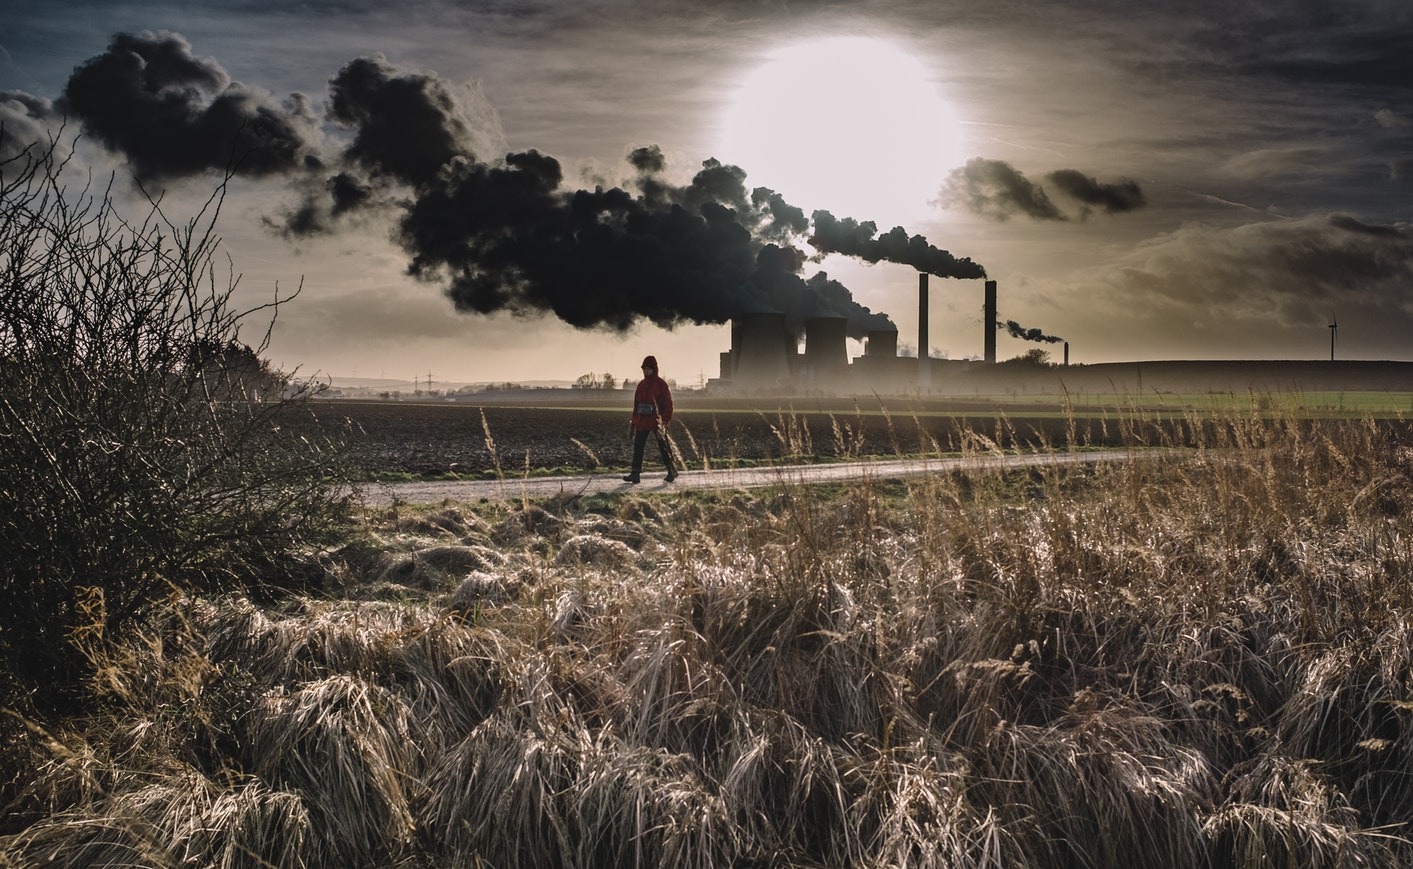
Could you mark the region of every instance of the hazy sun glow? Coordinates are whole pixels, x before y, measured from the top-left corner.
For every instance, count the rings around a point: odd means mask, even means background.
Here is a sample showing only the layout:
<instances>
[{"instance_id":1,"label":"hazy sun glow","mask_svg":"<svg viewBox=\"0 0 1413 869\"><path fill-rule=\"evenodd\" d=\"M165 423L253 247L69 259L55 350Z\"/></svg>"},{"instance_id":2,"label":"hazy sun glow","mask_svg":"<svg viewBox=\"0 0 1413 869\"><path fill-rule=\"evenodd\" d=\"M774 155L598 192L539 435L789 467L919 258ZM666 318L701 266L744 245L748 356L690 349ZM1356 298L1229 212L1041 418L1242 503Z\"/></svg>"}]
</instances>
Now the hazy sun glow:
<instances>
[{"instance_id":1,"label":"hazy sun glow","mask_svg":"<svg viewBox=\"0 0 1413 869\"><path fill-rule=\"evenodd\" d=\"M938 90L928 68L897 45L879 38L849 36L798 42L774 52L764 64L748 74L733 97L723 119L716 156L747 171L749 185L770 187L807 211L821 207L841 216L875 220L882 228L914 221L927 213L947 172L960 162L956 118Z\"/></svg>"}]
</instances>

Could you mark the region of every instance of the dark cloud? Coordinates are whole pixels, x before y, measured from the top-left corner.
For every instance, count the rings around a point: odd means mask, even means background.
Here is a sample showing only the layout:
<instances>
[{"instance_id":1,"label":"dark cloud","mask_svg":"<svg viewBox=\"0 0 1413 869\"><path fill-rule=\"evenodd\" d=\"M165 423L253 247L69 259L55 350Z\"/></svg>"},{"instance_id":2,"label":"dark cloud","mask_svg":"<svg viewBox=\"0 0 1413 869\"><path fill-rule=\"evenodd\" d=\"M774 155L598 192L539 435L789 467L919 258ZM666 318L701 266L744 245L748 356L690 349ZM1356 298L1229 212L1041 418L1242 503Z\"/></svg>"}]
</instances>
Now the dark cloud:
<instances>
[{"instance_id":1,"label":"dark cloud","mask_svg":"<svg viewBox=\"0 0 1413 869\"><path fill-rule=\"evenodd\" d=\"M1378 91L1401 88L1401 84L1413 78L1413 34L1405 29L1385 28L1385 24L1344 19L1336 10L1334 21L1318 31L1311 29L1292 34L1262 34L1243 46L1234 46L1232 52L1238 70L1248 75L1278 78L1302 86L1356 86Z\"/></svg>"},{"instance_id":2,"label":"dark cloud","mask_svg":"<svg viewBox=\"0 0 1413 869\"><path fill-rule=\"evenodd\" d=\"M1373 225L1347 215L1333 214L1295 220L1255 223L1228 230L1194 223L1147 243L1096 280L1108 305L1141 317L1157 316L1170 327L1185 322L1214 324L1242 318L1259 318L1269 326L1320 326L1332 307L1383 311L1384 320L1413 329L1413 230L1409 224Z\"/></svg>"},{"instance_id":3,"label":"dark cloud","mask_svg":"<svg viewBox=\"0 0 1413 869\"><path fill-rule=\"evenodd\" d=\"M968 258L957 258L947 251L936 248L920 235L910 235L900 226L880 235L872 221L861 222L847 217L838 219L827 211L817 210L812 214L813 232L807 242L821 254L839 253L873 263L884 261L911 266L919 271L943 277L970 279L986 277L985 268Z\"/></svg>"},{"instance_id":4,"label":"dark cloud","mask_svg":"<svg viewBox=\"0 0 1413 869\"><path fill-rule=\"evenodd\" d=\"M1145 196L1136 181L1127 180L1111 183L1104 183L1073 169L1062 169L1050 173L1047 177L1057 188L1086 206L1099 208L1109 215L1137 210L1146 204Z\"/></svg>"},{"instance_id":5,"label":"dark cloud","mask_svg":"<svg viewBox=\"0 0 1413 869\"><path fill-rule=\"evenodd\" d=\"M80 120L84 129L110 149L125 156L139 177L165 179L233 168L241 175L266 176L304 167L313 154L309 141L312 121L297 98L278 105L270 96L234 82L216 62L195 58L186 39L172 33L115 34L106 51L75 69L58 104L59 110Z\"/></svg>"},{"instance_id":6,"label":"dark cloud","mask_svg":"<svg viewBox=\"0 0 1413 869\"><path fill-rule=\"evenodd\" d=\"M980 216L1003 222L1015 215L1024 215L1037 220L1060 221L1070 219L1050 198L1042 186L1032 181L1010 164L999 160L973 158L950 174L940 193L939 203L945 207L960 207ZM1139 183L1128 179L1107 183L1074 169L1060 169L1050 173L1045 177L1054 187L1081 204L1080 218L1086 218L1095 207L1107 214L1126 213L1145 206L1146 200Z\"/></svg>"},{"instance_id":7,"label":"dark cloud","mask_svg":"<svg viewBox=\"0 0 1413 869\"><path fill-rule=\"evenodd\" d=\"M1051 201L1041 186L1032 182L1010 164L1003 161L972 157L964 166L952 171L940 193L940 203L946 207L961 207L977 215L1003 222L1016 214L1023 214L1038 220L1066 220L1065 216Z\"/></svg>"},{"instance_id":8,"label":"dark cloud","mask_svg":"<svg viewBox=\"0 0 1413 869\"><path fill-rule=\"evenodd\" d=\"M1408 227L1404 225L1398 226L1374 225L1363 222L1348 215L1336 214L1327 218L1330 226L1343 231L1367 235L1392 240L1409 238Z\"/></svg>"}]
</instances>

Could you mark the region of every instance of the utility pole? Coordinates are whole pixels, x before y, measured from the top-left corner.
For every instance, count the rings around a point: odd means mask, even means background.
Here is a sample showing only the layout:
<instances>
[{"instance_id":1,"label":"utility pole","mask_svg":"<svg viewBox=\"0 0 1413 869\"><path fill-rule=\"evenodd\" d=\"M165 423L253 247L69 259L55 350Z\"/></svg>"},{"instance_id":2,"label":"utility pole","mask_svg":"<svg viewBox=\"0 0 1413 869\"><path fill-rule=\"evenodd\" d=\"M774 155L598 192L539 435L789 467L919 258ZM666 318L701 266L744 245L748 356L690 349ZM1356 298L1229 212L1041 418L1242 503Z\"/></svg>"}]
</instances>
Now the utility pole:
<instances>
[{"instance_id":1,"label":"utility pole","mask_svg":"<svg viewBox=\"0 0 1413 869\"><path fill-rule=\"evenodd\" d=\"M1330 334L1330 361L1335 362L1335 355L1337 328L1337 319L1332 312L1331 319L1331 323L1329 324Z\"/></svg>"}]
</instances>

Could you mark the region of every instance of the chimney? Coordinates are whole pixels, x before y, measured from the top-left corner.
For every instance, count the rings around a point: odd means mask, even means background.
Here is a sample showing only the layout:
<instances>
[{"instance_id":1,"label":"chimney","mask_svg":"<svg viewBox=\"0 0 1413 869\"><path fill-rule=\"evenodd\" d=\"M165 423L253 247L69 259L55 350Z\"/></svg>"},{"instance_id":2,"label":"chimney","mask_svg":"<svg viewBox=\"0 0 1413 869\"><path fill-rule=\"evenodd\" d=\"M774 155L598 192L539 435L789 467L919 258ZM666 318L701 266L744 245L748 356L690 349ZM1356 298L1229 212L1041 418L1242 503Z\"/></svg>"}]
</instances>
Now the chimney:
<instances>
[{"instance_id":1,"label":"chimney","mask_svg":"<svg viewBox=\"0 0 1413 869\"><path fill-rule=\"evenodd\" d=\"M918 336L919 384L921 388L926 389L930 387L930 363L928 347L928 274L922 271L919 275L919 329Z\"/></svg>"},{"instance_id":2,"label":"chimney","mask_svg":"<svg viewBox=\"0 0 1413 869\"><path fill-rule=\"evenodd\" d=\"M1064 344L1064 366L1067 367L1069 366L1069 356L1070 346L1067 340Z\"/></svg>"},{"instance_id":3,"label":"chimney","mask_svg":"<svg viewBox=\"0 0 1413 869\"><path fill-rule=\"evenodd\" d=\"M984 318L984 360L986 364L996 364L997 286L997 282L993 280L986 280L985 285Z\"/></svg>"}]
</instances>

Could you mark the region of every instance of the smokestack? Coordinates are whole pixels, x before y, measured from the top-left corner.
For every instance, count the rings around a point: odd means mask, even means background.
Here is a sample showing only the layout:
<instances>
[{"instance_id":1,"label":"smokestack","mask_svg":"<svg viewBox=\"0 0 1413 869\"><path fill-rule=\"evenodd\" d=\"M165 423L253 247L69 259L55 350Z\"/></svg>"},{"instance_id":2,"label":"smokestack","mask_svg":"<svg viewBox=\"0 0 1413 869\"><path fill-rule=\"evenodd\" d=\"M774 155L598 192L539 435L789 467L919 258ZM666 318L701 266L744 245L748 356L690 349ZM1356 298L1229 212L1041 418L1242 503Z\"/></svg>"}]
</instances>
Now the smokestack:
<instances>
[{"instance_id":1,"label":"smokestack","mask_svg":"<svg viewBox=\"0 0 1413 869\"><path fill-rule=\"evenodd\" d=\"M1067 367L1069 366L1069 356L1070 346L1067 340L1064 344L1064 366Z\"/></svg>"},{"instance_id":2,"label":"smokestack","mask_svg":"<svg viewBox=\"0 0 1413 869\"><path fill-rule=\"evenodd\" d=\"M919 369L919 385L925 389L930 387L930 363L928 351L928 274L920 271L918 284L919 290L919 318L918 347Z\"/></svg>"},{"instance_id":3,"label":"smokestack","mask_svg":"<svg viewBox=\"0 0 1413 869\"><path fill-rule=\"evenodd\" d=\"M984 360L986 364L996 364L997 288L997 282L993 280L986 280L985 285L984 318Z\"/></svg>"}]
</instances>

